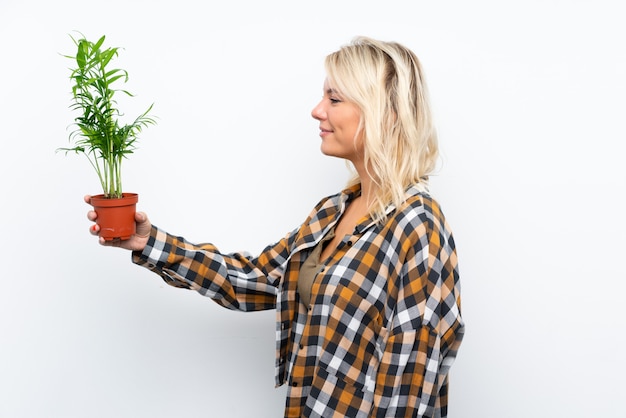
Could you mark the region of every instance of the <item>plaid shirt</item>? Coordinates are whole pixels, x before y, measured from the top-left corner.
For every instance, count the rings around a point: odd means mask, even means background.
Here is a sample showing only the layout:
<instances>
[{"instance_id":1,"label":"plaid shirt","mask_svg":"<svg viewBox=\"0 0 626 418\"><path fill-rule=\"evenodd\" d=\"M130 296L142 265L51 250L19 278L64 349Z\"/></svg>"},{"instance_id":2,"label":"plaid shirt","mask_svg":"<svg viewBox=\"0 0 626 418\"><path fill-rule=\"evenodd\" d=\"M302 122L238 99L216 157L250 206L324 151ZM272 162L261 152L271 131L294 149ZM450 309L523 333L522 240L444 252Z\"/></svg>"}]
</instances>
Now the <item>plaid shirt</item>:
<instances>
[{"instance_id":1,"label":"plaid shirt","mask_svg":"<svg viewBox=\"0 0 626 418\"><path fill-rule=\"evenodd\" d=\"M407 189L407 202L399 208L389 206L387 221L382 226L365 217L356 227L352 235L347 235L317 275L312 287L310 306L304 306L299 299L297 284L300 267L313 248L336 223L348 204L360 191L358 186L321 200L302 225L254 257L246 253L223 254L212 244L193 244L169 234L154 226L148 244L142 253L133 253L133 261L157 273L171 286L193 289L230 309L252 311L277 308L276 341L276 385L289 384L285 417L325 417L337 416L360 417L447 417L448 373L462 340L464 328L460 310L460 287L455 244L449 227L438 205L419 184Z\"/></svg>"}]
</instances>

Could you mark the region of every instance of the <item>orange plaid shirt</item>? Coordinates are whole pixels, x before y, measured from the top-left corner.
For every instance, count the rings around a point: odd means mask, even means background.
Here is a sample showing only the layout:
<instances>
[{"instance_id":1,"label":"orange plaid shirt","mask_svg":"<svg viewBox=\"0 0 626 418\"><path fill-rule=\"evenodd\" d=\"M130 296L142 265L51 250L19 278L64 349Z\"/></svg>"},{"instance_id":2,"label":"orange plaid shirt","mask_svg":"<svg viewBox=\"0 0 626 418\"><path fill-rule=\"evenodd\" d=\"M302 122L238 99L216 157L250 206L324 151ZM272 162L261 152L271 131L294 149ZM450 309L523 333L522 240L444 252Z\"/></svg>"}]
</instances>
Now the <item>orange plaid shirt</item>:
<instances>
[{"instance_id":1,"label":"orange plaid shirt","mask_svg":"<svg viewBox=\"0 0 626 418\"><path fill-rule=\"evenodd\" d=\"M455 244L449 227L440 208L420 183L407 190L406 203L397 209L392 205L387 208L388 218L382 226L365 217L350 235L345 236L335 252L318 272L312 286L310 306L304 306L299 299L297 284L300 267L316 245L336 223L347 206L360 192L359 185L321 200L302 225L255 256L245 253L222 254L213 244L191 244L181 237L173 236L154 226L148 244L142 253L133 253L133 261L154 271L172 286L193 289L228 308L245 311L277 309L276 342L276 385L289 384L284 417L447 417L448 373L461 343L464 330L460 306L460 287Z\"/></svg>"}]
</instances>

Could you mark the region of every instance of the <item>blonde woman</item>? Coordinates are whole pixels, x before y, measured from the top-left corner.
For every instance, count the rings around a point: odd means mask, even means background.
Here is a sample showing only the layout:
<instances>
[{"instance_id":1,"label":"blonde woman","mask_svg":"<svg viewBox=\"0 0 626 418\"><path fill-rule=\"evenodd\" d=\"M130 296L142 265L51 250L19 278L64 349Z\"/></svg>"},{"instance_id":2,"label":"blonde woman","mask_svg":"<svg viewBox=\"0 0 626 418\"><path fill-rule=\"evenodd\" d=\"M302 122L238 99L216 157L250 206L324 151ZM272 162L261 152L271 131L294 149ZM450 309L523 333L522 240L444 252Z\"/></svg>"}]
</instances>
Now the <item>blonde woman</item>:
<instances>
[{"instance_id":1,"label":"blonde woman","mask_svg":"<svg viewBox=\"0 0 626 418\"><path fill-rule=\"evenodd\" d=\"M312 117L319 121L322 153L347 160L355 175L344 191L322 199L300 226L253 257L238 253L225 254L212 244L196 245L152 225L143 211L136 214L137 234L126 241L99 241L103 245L132 249L133 262L154 271L170 285L195 290L227 308L246 311L276 309L276 384L288 384L285 417L447 417L448 373L460 346L464 329L460 307L460 288L456 250L451 230L437 202L429 194L427 180L438 158L438 146L421 65L414 53L400 44L360 37L325 58L326 77L321 101L312 109ZM94 222L98 215L90 210L87 217ZM90 232L97 236L99 229L95 223Z\"/></svg>"}]
</instances>

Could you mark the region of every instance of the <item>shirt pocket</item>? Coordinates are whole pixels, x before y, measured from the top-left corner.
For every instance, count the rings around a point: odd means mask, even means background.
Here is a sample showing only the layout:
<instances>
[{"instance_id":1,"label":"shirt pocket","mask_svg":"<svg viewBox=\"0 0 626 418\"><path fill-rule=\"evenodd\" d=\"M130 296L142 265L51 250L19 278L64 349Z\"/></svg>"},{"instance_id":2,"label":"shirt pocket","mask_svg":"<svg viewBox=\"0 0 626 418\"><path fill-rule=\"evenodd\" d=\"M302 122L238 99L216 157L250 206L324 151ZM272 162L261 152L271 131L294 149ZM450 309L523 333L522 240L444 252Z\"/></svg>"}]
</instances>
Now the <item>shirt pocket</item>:
<instances>
[{"instance_id":1,"label":"shirt pocket","mask_svg":"<svg viewBox=\"0 0 626 418\"><path fill-rule=\"evenodd\" d=\"M306 406L303 416L320 418L335 417L367 418L373 406L373 400L374 392L365 389L360 379L355 380L348 376L336 370L329 369L328 366L318 366L316 370L312 386L306 401Z\"/></svg>"},{"instance_id":2,"label":"shirt pocket","mask_svg":"<svg viewBox=\"0 0 626 418\"><path fill-rule=\"evenodd\" d=\"M365 328L361 334L351 339L344 336L339 340L337 344L331 343L327 345L327 349L334 349L333 354L326 349L322 352L316 373L324 376L329 375L337 378L341 384L346 384L364 393L374 393L377 373L384 354L384 350L388 337L388 329L383 327L376 332L370 328Z\"/></svg>"},{"instance_id":3,"label":"shirt pocket","mask_svg":"<svg viewBox=\"0 0 626 418\"><path fill-rule=\"evenodd\" d=\"M330 344L336 351L332 354L327 351L323 352L314 373L313 383L307 401L307 410L310 414L305 416L317 417L348 416L356 418L368 418L373 407L376 378L388 336L388 330L384 327L377 336L369 327L363 333L353 340L347 339L342 340L338 345ZM325 405L320 411L321 403Z\"/></svg>"}]
</instances>

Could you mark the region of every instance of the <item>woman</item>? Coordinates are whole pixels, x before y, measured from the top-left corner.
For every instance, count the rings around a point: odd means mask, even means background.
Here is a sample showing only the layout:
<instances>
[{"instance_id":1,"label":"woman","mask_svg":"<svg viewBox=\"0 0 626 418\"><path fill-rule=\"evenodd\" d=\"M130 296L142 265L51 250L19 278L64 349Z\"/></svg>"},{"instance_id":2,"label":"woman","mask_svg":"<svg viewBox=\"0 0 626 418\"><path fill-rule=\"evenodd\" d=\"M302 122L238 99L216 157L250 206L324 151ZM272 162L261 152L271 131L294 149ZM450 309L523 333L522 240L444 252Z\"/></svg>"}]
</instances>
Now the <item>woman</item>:
<instances>
[{"instance_id":1,"label":"woman","mask_svg":"<svg viewBox=\"0 0 626 418\"><path fill-rule=\"evenodd\" d=\"M322 153L349 161L356 173L344 191L322 199L301 225L253 258L240 253L223 254L212 244L196 245L153 226L143 212L136 213L137 233L127 241L99 242L132 250L134 263L151 269L172 286L194 289L227 308L246 311L277 309L276 384L288 383L285 417L323 417L338 416L361 417L446 417L448 372L462 340L464 327L460 312L460 291L456 251L452 234L438 204L429 194L426 181L437 160L438 147L421 66L415 54L401 45L361 37L328 56L324 62L327 74L320 103L311 112L319 123ZM99 226L93 225L90 231L97 236ZM90 210L88 218L95 222L96 214Z\"/></svg>"}]
</instances>

